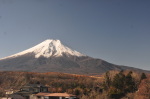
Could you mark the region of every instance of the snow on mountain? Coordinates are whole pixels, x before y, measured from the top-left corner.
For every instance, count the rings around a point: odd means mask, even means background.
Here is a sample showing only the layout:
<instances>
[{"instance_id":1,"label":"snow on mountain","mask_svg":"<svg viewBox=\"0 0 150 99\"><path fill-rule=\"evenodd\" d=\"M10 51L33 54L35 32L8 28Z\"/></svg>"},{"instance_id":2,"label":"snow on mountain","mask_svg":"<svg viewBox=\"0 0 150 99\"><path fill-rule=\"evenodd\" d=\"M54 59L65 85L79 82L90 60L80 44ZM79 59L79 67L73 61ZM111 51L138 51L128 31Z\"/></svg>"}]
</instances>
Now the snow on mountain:
<instances>
[{"instance_id":1,"label":"snow on mountain","mask_svg":"<svg viewBox=\"0 0 150 99\"><path fill-rule=\"evenodd\" d=\"M61 56L65 53L67 55L78 56L78 57L82 56L86 56L82 54L63 45L60 40L55 40L49 39L47 40L46 40L39 44L31 48L16 54L0 59L0 60L8 58L12 58L16 57L30 53L34 53L35 54L35 58L40 58L38 57L43 56L47 58L53 56L57 57Z\"/></svg>"},{"instance_id":2,"label":"snow on mountain","mask_svg":"<svg viewBox=\"0 0 150 99\"><path fill-rule=\"evenodd\" d=\"M132 70L144 72L149 72L147 71L146 71L138 69L131 67L123 66L112 64L103 60L99 59L91 58L93 57L86 56L80 53L65 46L58 40L53 40L49 39L31 48L16 54L0 59L0 70L3 71L24 71L43 72L59 72L77 74L93 74L102 73L106 72L110 70ZM46 58L41 57L39 56L43 56L46 57ZM47 57L51 57L52 58L49 58ZM75 57L70 57L73 56Z\"/></svg>"}]
</instances>

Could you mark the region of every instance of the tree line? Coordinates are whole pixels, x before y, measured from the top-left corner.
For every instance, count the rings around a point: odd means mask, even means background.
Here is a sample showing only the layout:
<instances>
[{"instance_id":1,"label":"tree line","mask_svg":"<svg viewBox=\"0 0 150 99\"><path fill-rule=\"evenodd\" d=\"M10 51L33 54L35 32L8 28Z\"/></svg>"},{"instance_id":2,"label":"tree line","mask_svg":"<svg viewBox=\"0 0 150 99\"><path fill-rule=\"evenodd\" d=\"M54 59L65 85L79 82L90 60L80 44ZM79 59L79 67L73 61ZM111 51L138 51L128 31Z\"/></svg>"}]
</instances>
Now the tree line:
<instances>
[{"instance_id":1,"label":"tree line","mask_svg":"<svg viewBox=\"0 0 150 99\"><path fill-rule=\"evenodd\" d=\"M23 72L8 72L4 71L6 72L0 72L0 97L5 96L5 90L10 89L18 90L18 89L27 84L32 84L39 83L45 85L49 87L49 92L65 92L76 95L81 99L130 99L139 99L139 97L141 97L140 99L150 99L150 78L148 74L143 73L139 73L131 71L109 71L99 77L93 77L82 75L76 75L61 73L53 73L51 72L47 73L43 73Z\"/></svg>"}]
</instances>

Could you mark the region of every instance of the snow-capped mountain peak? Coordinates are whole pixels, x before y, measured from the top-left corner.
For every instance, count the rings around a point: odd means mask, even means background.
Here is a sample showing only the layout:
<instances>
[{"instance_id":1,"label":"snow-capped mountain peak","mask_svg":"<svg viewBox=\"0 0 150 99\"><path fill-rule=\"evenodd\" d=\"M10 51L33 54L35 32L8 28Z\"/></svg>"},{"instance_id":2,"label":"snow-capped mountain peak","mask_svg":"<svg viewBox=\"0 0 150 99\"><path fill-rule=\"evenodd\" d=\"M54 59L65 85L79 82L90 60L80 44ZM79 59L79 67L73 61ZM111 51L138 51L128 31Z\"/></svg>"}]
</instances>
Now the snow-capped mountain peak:
<instances>
[{"instance_id":1,"label":"snow-capped mountain peak","mask_svg":"<svg viewBox=\"0 0 150 99\"><path fill-rule=\"evenodd\" d=\"M34 53L35 54L35 58L40 58L38 57L43 56L47 58L53 56L57 57L61 56L65 53L67 55L71 55L80 57L81 56L86 56L82 54L63 45L60 40L57 40L49 39L47 40L46 40L39 44L31 48L16 54L3 58L1 59L11 58L19 56L30 53Z\"/></svg>"}]
</instances>

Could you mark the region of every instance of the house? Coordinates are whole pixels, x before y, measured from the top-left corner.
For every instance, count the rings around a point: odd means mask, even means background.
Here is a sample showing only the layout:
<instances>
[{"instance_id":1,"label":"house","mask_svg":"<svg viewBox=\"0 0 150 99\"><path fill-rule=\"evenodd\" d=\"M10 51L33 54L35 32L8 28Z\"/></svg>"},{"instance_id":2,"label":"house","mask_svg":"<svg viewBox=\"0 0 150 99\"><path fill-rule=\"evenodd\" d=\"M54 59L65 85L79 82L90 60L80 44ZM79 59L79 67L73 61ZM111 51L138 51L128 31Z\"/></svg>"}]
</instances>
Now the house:
<instances>
[{"instance_id":1,"label":"house","mask_svg":"<svg viewBox=\"0 0 150 99\"><path fill-rule=\"evenodd\" d=\"M7 96L9 97L4 97L0 98L1 99L26 99L26 98L20 95L16 94L12 94L12 95Z\"/></svg>"},{"instance_id":2,"label":"house","mask_svg":"<svg viewBox=\"0 0 150 99\"><path fill-rule=\"evenodd\" d=\"M3 98L6 99L77 99L75 95L70 94L66 93L49 93L48 91L48 87L41 84L30 84L23 86L19 91L14 93L14 91L12 90L7 90L7 97Z\"/></svg>"},{"instance_id":3,"label":"house","mask_svg":"<svg viewBox=\"0 0 150 99\"><path fill-rule=\"evenodd\" d=\"M7 89L9 90L5 90L6 95L9 95L14 93L14 90L12 89Z\"/></svg>"},{"instance_id":4,"label":"house","mask_svg":"<svg viewBox=\"0 0 150 99\"><path fill-rule=\"evenodd\" d=\"M27 99L29 99L30 95L39 93L40 92L48 92L48 87L45 86L41 84L29 84L24 86L20 89L21 90L15 93L16 94L20 95L26 98Z\"/></svg>"},{"instance_id":5,"label":"house","mask_svg":"<svg viewBox=\"0 0 150 99\"><path fill-rule=\"evenodd\" d=\"M7 89L6 91L5 89L5 94L8 96L19 91L20 90L14 89Z\"/></svg>"},{"instance_id":6,"label":"house","mask_svg":"<svg viewBox=\"0 0 150 99\"><path fill-rule=\"evenodd\" d=\"M35 94L33 99L77 99L76 95L74 95L66 93L37 93L39 94Z\"/></svg>"}]
</instances>

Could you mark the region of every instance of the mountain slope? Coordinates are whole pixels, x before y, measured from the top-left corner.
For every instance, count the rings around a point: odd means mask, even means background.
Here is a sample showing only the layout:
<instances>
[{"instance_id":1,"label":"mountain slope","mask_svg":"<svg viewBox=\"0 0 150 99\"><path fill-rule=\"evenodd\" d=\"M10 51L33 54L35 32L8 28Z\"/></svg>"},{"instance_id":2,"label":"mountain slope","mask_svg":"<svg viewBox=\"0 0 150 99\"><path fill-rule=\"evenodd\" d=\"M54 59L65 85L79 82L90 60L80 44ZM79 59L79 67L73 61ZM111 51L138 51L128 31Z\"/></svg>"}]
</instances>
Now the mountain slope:
<instances>
[{"instance_id":1,"label":"mountain slope","mask_svg":"<svg viewBox=\"0 0 150 99\"><path fill-rule=\"evenodd\" d=\"M124 70L129 69L133 70L142 71L143 73L143 70L137 69L130 67L124 66L120 66L112 64L100 59L96 59L82 54L65 46L58 40L47 40L29 49L11 56L0 59L0 70L3 71L25 71L44 72L61 72L65 73L82 74L105 73L104 72L111 70Z\"/></svg>"}]
</instances>

